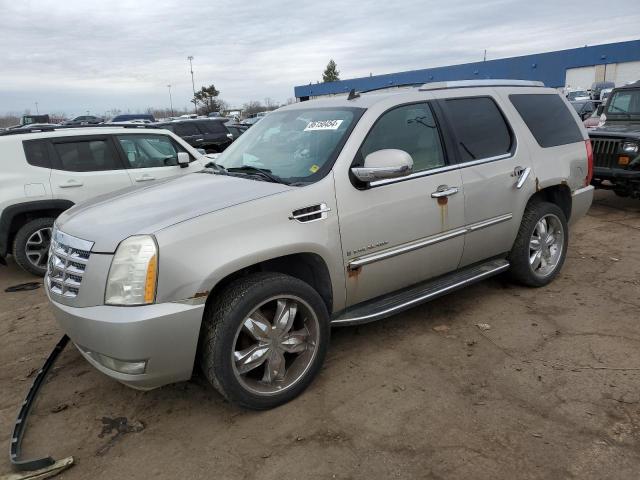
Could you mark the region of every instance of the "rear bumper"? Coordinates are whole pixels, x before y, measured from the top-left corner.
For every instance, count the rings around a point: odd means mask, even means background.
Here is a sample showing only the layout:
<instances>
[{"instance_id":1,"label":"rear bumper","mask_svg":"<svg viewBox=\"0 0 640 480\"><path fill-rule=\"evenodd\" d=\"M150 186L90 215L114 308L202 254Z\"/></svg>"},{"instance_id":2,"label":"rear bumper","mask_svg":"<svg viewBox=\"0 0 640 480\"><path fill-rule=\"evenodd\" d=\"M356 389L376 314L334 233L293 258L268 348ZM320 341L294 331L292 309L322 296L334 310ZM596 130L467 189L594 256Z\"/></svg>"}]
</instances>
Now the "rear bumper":
<instances>
[{"instance_id":1,"label":"rear bumper","mask_svg":"<svg viewBox=\"0 0 640 480\"><path fill-rule=\"evenodd\" d=\"M602 167L594 166L594 177L601 179L619 179L640 180L640 170L629 170L618 168L614 168Z\"/></svg>"},{"instance_id":2,"label":"rear bumper","mask_svg":"<svg viewBox=\"0 0 640 480\"><path fill-rule=\"evenodd\" d=\"M570 223L573 223L583 217L587 212L592 204L594 192L594 188L591 184L587 186L576 190L572 194L572 208L571 212Z\"/></svg>"},{"instance_id":3,"label":"rear bumper","mask_svg":"<svg viewBox=\"0 0 640 480\"><path fill-rule=\"evenodd\" d=\"M54 316L66 334L70 337L86 360L102 373L131 387L143 390L149 390L166 384L190 379L193 368L204 305L190 305L179 303L166 303L144 306L128 307L100 306L80 308L67 306L56 302L49 297ZM107 367L88 352L95 353L125 362L135 362L146 361L145 373L135 374L125 374Z\"/></svg>"}]
</instances>

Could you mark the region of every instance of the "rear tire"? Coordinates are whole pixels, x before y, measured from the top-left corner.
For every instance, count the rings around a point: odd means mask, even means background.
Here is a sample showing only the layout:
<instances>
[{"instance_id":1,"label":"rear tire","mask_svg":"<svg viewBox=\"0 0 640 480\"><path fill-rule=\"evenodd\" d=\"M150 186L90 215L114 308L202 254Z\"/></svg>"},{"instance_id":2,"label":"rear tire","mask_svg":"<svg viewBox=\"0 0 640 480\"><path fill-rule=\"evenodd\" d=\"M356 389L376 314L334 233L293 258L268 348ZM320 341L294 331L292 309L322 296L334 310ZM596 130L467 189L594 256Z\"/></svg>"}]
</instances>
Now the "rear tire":
<instances>
[{"instance_id":1,"label":"rear tire","mask_svg":"<svg viewBox=\"0 0 640 480\"><path fill-rule=\"evenodd\" d=\"M272 408L288 402L305 390L321 369L329 342L330 334L329 316L322 298L311 286L296 278L283 274L266 272L253 274L235 281L225 288L206 308L200 337L199 358L202 371L210 383L230 402L248 409L261 410Z\"/></svg>"},{"instance_id":2,"label":"rear tire","mask_svg":"<svg viewBox=\"0 0 640 480\"><path fill-rule=\"evenodd\" d=\"M531 287L541 287L547 285L557 276L565 260L568 242L568 227L566 218L563 211L556 204L542 201L533 201L526 207L516 240L508 257L510 264L510 275L515 281Z\"/></svg>"},{"instance_id":3,"label":"rear tire","mask_svg":"<svg viewBox=\"0 0 640 480\"><path fill-rule=\"evenodd\" d=\"M55 219L46 217L47 218L38 218L30 221L21 227L16 234L13 243L13 252L14 258L17 264L26 271L37 276L43 277L47 270L47 263L52 229Z\"/></svg>"}]
</instances>

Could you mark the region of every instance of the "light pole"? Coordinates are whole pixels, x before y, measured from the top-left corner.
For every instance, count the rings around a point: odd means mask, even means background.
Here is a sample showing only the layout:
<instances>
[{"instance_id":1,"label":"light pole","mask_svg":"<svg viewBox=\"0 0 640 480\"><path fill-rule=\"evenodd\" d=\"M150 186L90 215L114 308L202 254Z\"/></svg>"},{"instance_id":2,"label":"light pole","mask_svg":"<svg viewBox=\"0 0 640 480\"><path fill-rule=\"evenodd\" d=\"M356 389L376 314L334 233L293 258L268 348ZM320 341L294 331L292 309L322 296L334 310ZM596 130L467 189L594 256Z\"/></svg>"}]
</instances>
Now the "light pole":
<instances>
[{"instance_id":1,"label":"light pole","mask_svg":"<svg viewBox=\"0 0 640 480\"><path fill-rule=\"evenodd\" d=\"M36 109L36 113L39 114L38 103L36 100L35 105Z\"/></svg>"},{"instance_id":2,"label":"light pole","mask_svg":"<svg viewBox=\"0 0 640 480\"><path fill-rule=\"evenodd\" d=\"M172 101L171 88L171 84L168 84L167 86L169 90L170 106L170 110L172 118L174 116L173 109Z\"/></svg>"},{"instance_id":3,"label":"light pole","mask_svg":"<svg viewBox=\"0 0 640 480\"><path fill-rule=\"evenodd\" d=\"M195 91L194 74L192 65L192 61L194 58L193 56L189 56L186 58L188 58L190 65L190 71L192 80L193 98L194 108L194 112L197 116L197 105L195 97Z\"/></svg>"}]
</instances>

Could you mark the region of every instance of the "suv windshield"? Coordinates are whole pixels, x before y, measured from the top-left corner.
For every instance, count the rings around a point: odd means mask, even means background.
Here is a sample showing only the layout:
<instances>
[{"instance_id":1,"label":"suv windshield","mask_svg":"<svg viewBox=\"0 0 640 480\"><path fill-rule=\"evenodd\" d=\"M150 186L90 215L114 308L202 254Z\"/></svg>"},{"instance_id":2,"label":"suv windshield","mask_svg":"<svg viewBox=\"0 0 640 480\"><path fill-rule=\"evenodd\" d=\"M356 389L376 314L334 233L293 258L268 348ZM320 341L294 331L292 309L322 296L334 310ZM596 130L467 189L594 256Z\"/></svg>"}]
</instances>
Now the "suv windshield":
<instances>
[{"instance_id":1,"label":"suv windshield","mask_svg":"<svg viewBox=\"0 0 640 480\"><path fill-rule=\"evenodd\" d=\"M626 89L624 90L620 90L614 93L607 107L607 114L610 115L622 114L631 115L640 115L640 89L634 90Z\"/></svg>"},{"instance_id":2,"label":"suv windshield","mask_svg":"<svg viewBox=\"0 0 640 480\"><path fill-rule=\"evenodd\" d=\"M264 117L233 143L215 160L217 164L227 169L248 167L265 170L287 183L311 183L323 177L331 168L334 161L353 127L364 111L359 108L311 108L274 112Z\"/></svg>"}]
</instances>

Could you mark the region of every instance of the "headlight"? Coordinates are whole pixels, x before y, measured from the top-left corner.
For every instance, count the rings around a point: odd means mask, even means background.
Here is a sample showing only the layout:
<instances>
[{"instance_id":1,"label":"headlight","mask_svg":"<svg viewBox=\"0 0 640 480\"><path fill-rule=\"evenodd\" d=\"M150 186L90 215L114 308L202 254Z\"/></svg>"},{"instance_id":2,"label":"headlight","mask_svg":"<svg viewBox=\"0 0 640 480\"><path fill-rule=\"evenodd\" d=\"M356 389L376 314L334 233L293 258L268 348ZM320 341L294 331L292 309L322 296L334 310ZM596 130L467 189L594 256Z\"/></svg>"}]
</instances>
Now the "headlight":
<instances>
[{"instance_id":1,"label":"headlight","mask_svg":"<svg viewBox=\"0 0 640 480\"><path fill-rule=\"evenodd\" d=\"M639 147L637 143L631 142L626 142L622 144L622 149L624 153L633 154L638 153L639 149Z\"/></svg>"},{"instance_id":2,"label":"headlight","mask_svg":"<svg viewBox=\"0 0 640 480\"><path fill-rule=\"evenodd\" d=\"M108 276L105 297L105 304L116 305L143 305L153 303L155 299L158 263L158 253L156 243L153 237L146 235L130 237L120 243L113 258Z\"/></svg>"}]
</instances>

